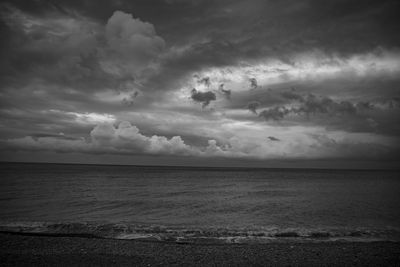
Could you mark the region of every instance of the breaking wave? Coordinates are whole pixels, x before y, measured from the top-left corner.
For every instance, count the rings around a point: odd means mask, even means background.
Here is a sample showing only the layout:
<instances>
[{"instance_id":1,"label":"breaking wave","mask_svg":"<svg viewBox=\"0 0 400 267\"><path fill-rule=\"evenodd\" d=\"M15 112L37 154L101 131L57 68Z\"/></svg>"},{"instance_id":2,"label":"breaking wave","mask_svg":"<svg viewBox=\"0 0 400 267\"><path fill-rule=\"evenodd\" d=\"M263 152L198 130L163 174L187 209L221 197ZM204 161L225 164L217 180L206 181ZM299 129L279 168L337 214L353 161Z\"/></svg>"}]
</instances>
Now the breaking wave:
<instances>
[{"instance_id":1,"label":"breaking wave","mask_svg":"<svg viewBox=\"0 0 400 267\"><path fill-rule=\"evenodd\" d=\"M176 227L157 225L94 223L60 223L38 222L30 223L22 222L18 223L0 223L0 232L4 233L26 235L55 236L119 239L132 240L173 242L182 243L257 243L280 242L321 242L332 241L355 242L391 241L400 242L400 229L389 228L385 229L365 229L361 228L353 229L289 229L267 228L242 229L234 228L198 228Z\"/></svg>"}]
</instances>

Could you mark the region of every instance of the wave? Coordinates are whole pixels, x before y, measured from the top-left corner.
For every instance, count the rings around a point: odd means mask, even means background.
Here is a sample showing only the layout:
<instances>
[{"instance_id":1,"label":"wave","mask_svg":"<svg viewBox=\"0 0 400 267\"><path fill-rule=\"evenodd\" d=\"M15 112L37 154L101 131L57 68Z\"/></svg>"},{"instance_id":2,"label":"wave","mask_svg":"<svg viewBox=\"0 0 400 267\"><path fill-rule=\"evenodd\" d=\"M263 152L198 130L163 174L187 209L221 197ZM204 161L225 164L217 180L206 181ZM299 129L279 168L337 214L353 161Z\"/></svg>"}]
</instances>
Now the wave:
<instances>
[{"instance_id":1,"label":"wave","mask_svg":"<svg viewBox=\"0 0 400 267\"><path fill-rule=\"evenodd\" d=\"M101 238L168 242L187 243L256 243L279 242L305 242L348 241L355 242L391 241L400 242L400 230L395 228L375 229L356 228L352 229L289 229L267 228L242 229L218 228L199 228L177 227L154 225L129 224L121 223L117 224L111 223L78 223L74 222L68 223L30 222L14 222L10 223L0 223L0 233L27 235L54 236L72 237Z\"/></svg>"}]
</instances>

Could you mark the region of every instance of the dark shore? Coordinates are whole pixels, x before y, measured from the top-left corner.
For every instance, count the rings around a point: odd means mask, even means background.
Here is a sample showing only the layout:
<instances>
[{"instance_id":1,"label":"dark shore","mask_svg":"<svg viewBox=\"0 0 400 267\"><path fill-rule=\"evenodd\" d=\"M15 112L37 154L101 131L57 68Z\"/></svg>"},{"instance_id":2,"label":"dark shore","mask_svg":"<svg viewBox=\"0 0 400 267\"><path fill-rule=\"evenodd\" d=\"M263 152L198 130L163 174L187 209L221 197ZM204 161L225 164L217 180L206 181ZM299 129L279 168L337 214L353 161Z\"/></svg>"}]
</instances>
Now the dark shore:
<instances>
[{"instance_id":1,"label":"dark shore","mask_svg":"<svg viewBox=\"0 0 400 267\"><path fill-rule=\"evenodd\" d=\"M335 242L301 243L237 244L184 244L141 241L104 239L76 237L33 236L15 235L1 233L0 238L0 266L126 266L274 266L400 266L400 243L394 242Z\"/></svg>"}]
</instances>

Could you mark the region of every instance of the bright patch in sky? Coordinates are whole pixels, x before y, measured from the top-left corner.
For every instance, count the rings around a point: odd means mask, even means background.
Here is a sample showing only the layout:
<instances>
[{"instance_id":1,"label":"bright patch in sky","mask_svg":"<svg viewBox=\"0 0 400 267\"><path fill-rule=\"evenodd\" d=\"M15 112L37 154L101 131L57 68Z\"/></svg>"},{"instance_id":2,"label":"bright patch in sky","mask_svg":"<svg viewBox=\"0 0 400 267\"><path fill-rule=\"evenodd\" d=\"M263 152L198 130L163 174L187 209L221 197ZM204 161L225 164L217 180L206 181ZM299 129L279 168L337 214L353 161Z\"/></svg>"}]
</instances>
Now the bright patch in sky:
<instances>
[{"instance_id":1,"label":"bright patch in sky","mask_svg":"<svg viewBox=\"0 0 400 267\"><path fill-rule=\"evenodd\" d=\"M378 161L395 160L400 154L400 90L400 40L398 33L398 5L393 1L359 1L357 9L348 1L334 1L322 4L306 0L303 4L274 1L255 1L250 5L237 1L155 1L150 4L139 1L106 1L101 4L88 0L83 4L73 1L34 1L28 4L23 1L6 0L0 3L0 29L2 36L0 71L0 148L2 158L7 159L12 155L22 160L18 151L37 151L38 157L55 152L89 154L95 162L102 155L129 160L142 157L150 164L159 164L176 156L178 162L189 160L212 164L217 160L247 159L263 166L268 160L307 159L373 159Z\"/></svg>"}]
</instances>

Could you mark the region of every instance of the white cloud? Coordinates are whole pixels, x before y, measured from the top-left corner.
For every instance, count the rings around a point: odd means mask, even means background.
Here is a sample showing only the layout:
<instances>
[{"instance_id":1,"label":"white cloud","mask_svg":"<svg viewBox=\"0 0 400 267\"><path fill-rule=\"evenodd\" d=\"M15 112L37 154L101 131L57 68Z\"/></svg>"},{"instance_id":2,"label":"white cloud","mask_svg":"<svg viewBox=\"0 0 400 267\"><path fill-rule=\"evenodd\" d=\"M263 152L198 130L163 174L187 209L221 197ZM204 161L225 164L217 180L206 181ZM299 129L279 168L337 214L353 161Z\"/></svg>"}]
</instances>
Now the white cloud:
<instances>
[{"instance_id":1,"label":"white cloud","mask_svg":"<svg viewBox=\"0 0 400 267\"><path fill-rule=\"evenodd\" d=\"M197 152L193 148L185 144L180 136L175 136L169 139L163 136L154 135L150 137L141 134L136 126L131 125L128 121L123 121L116 128L111 124L102 124L98 125L92 130L90 134L92 142L96 147L116 149L125 152L137 153L160 154L192 155L193 155Z\"/></svg>"},{"instance_id":2,"label":"white cloud","mask_svg":"<svg viewBox=\"0 0 400 267\"><path fill-rule=\"evenodd\" d=\"M103 123L96 126L90 133L90 139L68 139L61 135L57 137L26 137L7 140L3 142L10 148L24 150L43 150L63 152L99 153L116 154L128 154L172 155L206 157L245 158L250 159L304 159L327 158L377 157L382 156L395 146L398 150L398 139L365 133L350 133L338 131L330 132L320 127L273 127L266 125L262 126L253 124L225 123L220 128L213 131L214 139L209 139L207 146L188 146L180 136L167 137L155 135L149 137L140 133L139 128L124 120L117 127L110 123ZM271 141L270 136L274 136L281 141Z\"/></svg>"},{"instance_id":3,"label":"white cloud","mask_svg":"<svg viewBox=\"0 0 400 267\"><path fill-rule=\"evenodd\" d=\"M103 123L114 123L116 119L114 115L105 113L85 112L86 113L72 112L65 111L59 110L51 109L47 111L44 111L44 113L48 113L63 116L67 118L72 118L73 122L79 123L80 124L84 124L95 125Z\"/></svg>"},{"instance_id":4,"label":"white cloud","mask_svg":"<svg viewBox=\"0 0 400 267\"><path fill-rule=\"evenodd\" d=\"M354 77L366 77L386 75L390 75L394 77L400 73L400 55L399 51L378 50L373 52L362 54L357 54L347 58L336 55L328 55L319 51L315 51L294 55L288 63L277 59L264 59L257 63L249 63L243 62L233 66L208 68L197 74L201 77L209 77L210 81L214 88L217 88L220 83L224 83L226 86L234 91L245 91L250 89L249 79L255 78L259 87L264 86L292 81L323 81L324 79ZM185 89L195 87L200 87L195 76L188 83Z\"/></svg>"},{"instance_id":5,"label":"white cloud","mask_svg":"<svg viewBox=\"0 0 400 267\"><path fill-rule=\"evenodd\" d=\"M67 112L67 114L70 114L76 116L76 121L80 123L87 124L107 123L111 123L115 121L115 117L113 115L109 114L105 114L93 113L94 112L88 113L83 113L71 112Z\"/></svg>"},{"instance_id":6,"label":"white cloud","mask_svg":"<svg viewBox=\"0 0 400 267\"><path fill-rule=\"evenodd\" d=\"M64 135L48 137L40 137L36 138L29 136L21 138L10 139L5 142L6 146L22 150L41 150L61 152L99 153L120 154L142 154L165 155L198 155L198 150L185 144L181 137L175 136L169 139L163 136L154 135L150 137L141 134L136 126L132 126L129 122L123 121L116 127L110 123L103 123L96 126L90 133L90 140L85 140L84 138L74 139L66 139Z\"/></svg>"}]
</instances>

